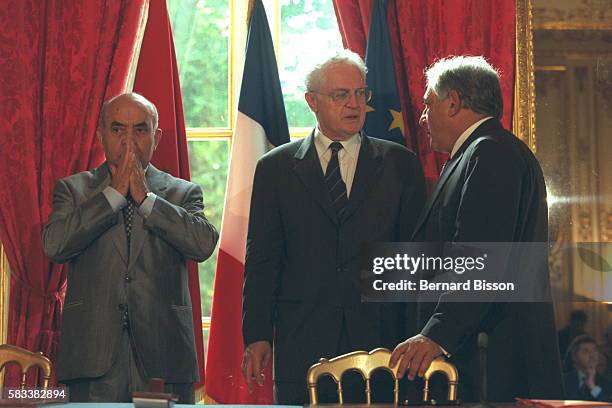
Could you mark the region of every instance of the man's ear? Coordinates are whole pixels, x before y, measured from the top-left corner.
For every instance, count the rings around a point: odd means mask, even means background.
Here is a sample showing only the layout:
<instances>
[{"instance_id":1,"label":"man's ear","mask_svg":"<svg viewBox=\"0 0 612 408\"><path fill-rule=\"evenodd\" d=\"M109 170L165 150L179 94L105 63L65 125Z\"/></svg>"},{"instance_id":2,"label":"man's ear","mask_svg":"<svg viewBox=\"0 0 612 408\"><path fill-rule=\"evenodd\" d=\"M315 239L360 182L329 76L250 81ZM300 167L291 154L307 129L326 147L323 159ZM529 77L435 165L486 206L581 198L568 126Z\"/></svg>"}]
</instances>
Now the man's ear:
<instances>
[{"instance_id":1,"label":"man's ear","mask_svg":"<svg viewBox=\"0 0 612 408\"><path fill-rule=\"evenodd\" d=\"M155 132L154 139L154 148L158 148L157 147L161 139L163 133L161 129L159 128L157 128Z\"/></svg>"},{"instance_id":2,"label":"man's ear","mask_svg":"<svg viewBox=\"0 0 612 408\"><path fill-rule=\"evenodd\" d=\"M96 132L96 136L101 146L103 146L102 137L102 130L98 127L97 126Z\"/></svg>"},{"instance_id":3,"label":"man's ear","mask_svg":"<svg viewBox=\"0 0 612 408\"><path fill-rule=\"evenodd\" d=\"M449 99L448 112L449 117L452 117L456 115L460 112L462 105L461 99L459 93L455 90L449 90L447 98Z\"/></svg>"},{"instance_id":4,"label":"man's ear","mask_svg":"<svg viewBox=\"0 0 612 408\"><path fill-rule=\"evenodd\" d=\"M318 109L318 105L316 96L311 92L306 92L304 95L307 103L309 107L313 113L317 113Z\"/></svg>"}]
</instances>

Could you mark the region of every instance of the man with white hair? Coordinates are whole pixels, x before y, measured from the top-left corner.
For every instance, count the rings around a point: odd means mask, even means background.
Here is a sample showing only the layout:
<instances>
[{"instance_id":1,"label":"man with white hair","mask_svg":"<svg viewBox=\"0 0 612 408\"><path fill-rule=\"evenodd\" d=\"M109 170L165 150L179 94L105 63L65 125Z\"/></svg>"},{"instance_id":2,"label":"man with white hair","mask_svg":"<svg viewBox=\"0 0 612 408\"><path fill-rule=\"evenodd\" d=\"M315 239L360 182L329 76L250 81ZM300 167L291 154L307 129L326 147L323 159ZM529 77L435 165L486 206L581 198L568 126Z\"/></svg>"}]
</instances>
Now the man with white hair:
<instances>
[{"instance_id":1,"label":"man with white hair","mask_svg":"<svg viewBox=\"0 0 612 408\"><path fill-rule=\"evenodd\" d=\"M418 221L413 239L417 241L454 243L459 242L546 242L548 238L546 191L541 168L529 148L500 124L503 107L499 73L481 57L457 56L439 60L426 71L427 84L420 124L426 127L433 149L451 154L439 180ZM514 397L562 398L563 390L552 302L528 303L468 303L448 302L444 294L437 304L420 303L420 333L399 344L392 354L391 365L399 364L398 376L406 374L411 381L417 376L422 377L434 358L445 355L459 368L459 397L463 402L477 401L479 397L479 356L476 339L480 332L488 333L488 396L495 402L514 401ZM549 287L547 270L542 286Z\"/></svg>"},{"instance_id":2,"label":"man with white hair","mask_svg":"<svg viewBox=\"0 0 612 408\"><path fill-rule=\"evenodd\" d=\"M264 367L269 364L274 346L274 380L276 403L302 405L307 401L306 374L308 368L322 357L330 358L353 350L370 350L377 347L393 347L405 334L405 313L401 304L361 303L359 287L359 254L363 243L408 240L424 201L424 180L416 156L399 144L372 138L362 132L370 92L365 83L366 68L360 57L349 51L343 51L314 68L306 79L306 101L317 118L317 125L309 137L278 147L260 159L256 169L249 222L243 298L243 332L244 342L243 373L250 388L265 381L262 374ZM351 386L344 389L351 393Z\"/></svg>"}]
</instances>

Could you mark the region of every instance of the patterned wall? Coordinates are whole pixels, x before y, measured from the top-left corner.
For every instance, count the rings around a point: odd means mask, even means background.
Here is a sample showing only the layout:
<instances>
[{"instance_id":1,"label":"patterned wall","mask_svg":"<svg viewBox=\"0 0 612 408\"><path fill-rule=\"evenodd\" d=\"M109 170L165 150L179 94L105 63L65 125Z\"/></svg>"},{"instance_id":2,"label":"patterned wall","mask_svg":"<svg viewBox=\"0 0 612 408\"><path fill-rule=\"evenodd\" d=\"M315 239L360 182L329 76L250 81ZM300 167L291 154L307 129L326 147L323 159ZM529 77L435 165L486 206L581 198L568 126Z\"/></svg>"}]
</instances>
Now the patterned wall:
<instances>
[{"instance_id":1,"label":"patterned wall","mask_svg":"<svg viewBox=\"0 0 612 408\"><path fill-rule=\"evenodd\" d=\"M612 300L612 186L612 9L610 0L534 0L534 38L536 98L536 133L537 155L544 170L550 197L550 238L554 244L551 253L551 277L558 299L574 298L582 301L573 303L563 300L557 302L557 322L559 327L566 325L570 310L576 308L586 310L590 318L588 331L601 340L605 327L612 323L612 306L601 302ZM582 243L583 249L575 249L568 250L568 243Z\"/></svg>"}]
</instances>

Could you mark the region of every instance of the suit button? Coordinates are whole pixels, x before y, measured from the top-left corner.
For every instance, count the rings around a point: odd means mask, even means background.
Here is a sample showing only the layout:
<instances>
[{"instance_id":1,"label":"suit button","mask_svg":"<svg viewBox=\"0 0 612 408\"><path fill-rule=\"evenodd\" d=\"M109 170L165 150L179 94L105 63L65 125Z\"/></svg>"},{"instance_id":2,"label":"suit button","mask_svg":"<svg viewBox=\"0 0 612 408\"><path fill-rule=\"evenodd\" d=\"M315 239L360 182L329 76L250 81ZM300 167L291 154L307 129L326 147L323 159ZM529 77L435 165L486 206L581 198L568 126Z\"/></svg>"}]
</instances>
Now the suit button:
<instances>
[{"instance_id":1,"label":"suit button","mask_svg":"<svg viewBox=\"0 0 612 408\"><path fill-rule=\"evenodd\" d=\"M129 275L125 275L125 278L124 278L127 283L131 282L132 280L132 279Z\"/></svg>"}]
</instances>

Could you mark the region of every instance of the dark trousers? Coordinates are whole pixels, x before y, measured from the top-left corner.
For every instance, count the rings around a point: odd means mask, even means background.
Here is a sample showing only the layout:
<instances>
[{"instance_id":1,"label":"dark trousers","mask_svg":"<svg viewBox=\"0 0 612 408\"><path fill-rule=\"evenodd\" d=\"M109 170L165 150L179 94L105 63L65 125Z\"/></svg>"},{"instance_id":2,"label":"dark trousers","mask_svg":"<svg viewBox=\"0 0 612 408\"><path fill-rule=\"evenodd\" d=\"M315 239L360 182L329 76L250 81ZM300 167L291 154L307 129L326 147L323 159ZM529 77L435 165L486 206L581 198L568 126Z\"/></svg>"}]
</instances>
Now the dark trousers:
<instances>
[{"instance_id":1,"label":"dark trousers","mask_svg":"<svg viewBox=\"0 0 612 408\"><path fill-rule=\"evenodd\" d=\"M306 381L301 382L275 381L274 388L275 403L283 405L302 405L310 403ZM365 381L359 372L350 371L343 374L342 385L344 403L366 403ZM381 371L376 372L371 380L372 398L373 403L393 402L393 380L389 374ZM330 376L322 376L317 383L317 396L320 403L338 403L337 384ZM336 356L355 351L348 333L345 320L343 320Z\"/></svg>"},{"instance_id":2,"label":"dark trousers","mask_svg":"<svg viewBox=\"0 0 612 408\"><path fill-rule=\"evenodd\" d=\"M148 391L148 383L132 342L130 338L128 329L124 329L115 360L109 370L103 376L94 378L81 378L65 382L69 389L70 402L132 402L132 391ZM193 404L195 399L193 383L171 383L165 385L165 392L174 394L179 397L179 403L188 404Z\"/></svg>"}]
</instances>

